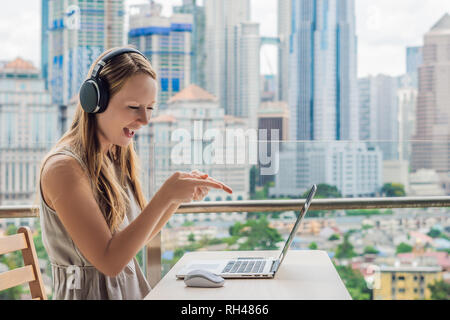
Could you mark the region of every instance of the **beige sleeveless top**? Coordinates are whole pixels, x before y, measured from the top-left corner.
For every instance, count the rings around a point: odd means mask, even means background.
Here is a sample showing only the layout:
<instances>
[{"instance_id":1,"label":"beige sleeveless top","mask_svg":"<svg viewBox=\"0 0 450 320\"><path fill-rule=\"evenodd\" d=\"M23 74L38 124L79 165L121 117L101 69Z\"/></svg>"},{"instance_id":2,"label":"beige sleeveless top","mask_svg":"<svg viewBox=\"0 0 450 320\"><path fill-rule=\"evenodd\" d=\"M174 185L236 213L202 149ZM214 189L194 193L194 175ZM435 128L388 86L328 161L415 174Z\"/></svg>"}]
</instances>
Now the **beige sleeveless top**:
<instances>
[{"instance_id":1,"label":"beige sleeveless top","mask_svg":"<svg viewBox=\"0 0 450 320\"><path fill-rule=\"evenodd\" d=\"M40 210L40 222L42 233L42 240L50 261L52 270L53 292L53 299L100 299L104 300L109 299L142 299L150 292L151 288L143 274L136 259L132 259L122 271L115 277L106 276L95 268L81 253L65 229L56 212L45 203L39 184ZM131 207L118 230L123 229L138 216L141 210L131 191L127 188L128 195L131 200ZM61 147L50 154L64 154L75 158L86 171L87 169L82 159L67 147Z\"/></svg>"}]
</instances>

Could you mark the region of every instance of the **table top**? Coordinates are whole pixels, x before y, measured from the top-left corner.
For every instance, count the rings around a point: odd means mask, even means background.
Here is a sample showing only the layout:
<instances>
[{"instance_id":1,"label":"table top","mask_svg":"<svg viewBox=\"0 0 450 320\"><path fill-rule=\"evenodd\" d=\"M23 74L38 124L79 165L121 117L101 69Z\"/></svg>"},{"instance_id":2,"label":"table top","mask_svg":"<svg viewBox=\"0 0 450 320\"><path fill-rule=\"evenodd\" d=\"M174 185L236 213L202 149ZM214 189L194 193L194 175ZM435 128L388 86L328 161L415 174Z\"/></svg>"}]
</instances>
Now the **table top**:
<instances>
[{"instance_id":1,"label":"table top","mask_svg":"<svg viewBox=\"0 0 450 320\"><path fill-rule=\"evenodd\" d=\"M189 262L193 260L218 259L226 259L240 257L278 257L280 251L200 251L186 253L177 263L151 291L144 299L149 300L352 300L350 295L326 252L319 250L289 250L274 279L226 279L223 287L215 288L205 288L187 287L183 281L176 278L176 271Z\"/></svg>"}]
</instances>

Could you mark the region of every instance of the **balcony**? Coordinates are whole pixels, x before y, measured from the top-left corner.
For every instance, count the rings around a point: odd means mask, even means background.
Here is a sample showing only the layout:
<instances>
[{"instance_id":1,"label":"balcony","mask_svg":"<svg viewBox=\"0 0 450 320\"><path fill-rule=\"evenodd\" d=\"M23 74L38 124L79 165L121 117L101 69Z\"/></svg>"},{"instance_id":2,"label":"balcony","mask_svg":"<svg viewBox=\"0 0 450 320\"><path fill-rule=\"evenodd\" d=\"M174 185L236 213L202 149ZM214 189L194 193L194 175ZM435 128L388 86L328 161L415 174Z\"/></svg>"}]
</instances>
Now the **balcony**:
<instances>
[{"instance_id":1,"label":"balcony","mask_svg":"<svg viewBox=\"0 0 450 320\"><path fill-rule=\"evenodd\" d=\"M328 199L314 199L311 204L309 211L326 210L381 209L408 208L441 208L450 207L450 197L446 196L440 196L438 197L405 197L383 198L350 198ZM224 213L231 212L245 212L249 213L254 212L273 212L298 211L304 203L304 199L296 200L265 200L231 201L201 202L185 204L180 206L176 213L177 215L211 213L220 212ZM162 247L161 232L144 248L144 262L143 267L151 286L154 287L161 279L163 274L162 261ZM32 212L33 206L0 206L0 219L11 218L38 218L37 214Z\"/></svg>"}]
</instances>

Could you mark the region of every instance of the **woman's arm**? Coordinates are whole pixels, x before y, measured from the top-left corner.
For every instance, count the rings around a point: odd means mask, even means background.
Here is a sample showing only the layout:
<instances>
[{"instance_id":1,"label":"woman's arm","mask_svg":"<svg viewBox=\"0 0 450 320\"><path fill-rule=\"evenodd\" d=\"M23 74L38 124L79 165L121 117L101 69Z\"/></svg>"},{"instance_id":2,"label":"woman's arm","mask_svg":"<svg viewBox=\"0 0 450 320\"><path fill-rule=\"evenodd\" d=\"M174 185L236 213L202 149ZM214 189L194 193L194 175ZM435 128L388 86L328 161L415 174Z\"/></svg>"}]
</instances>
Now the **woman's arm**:
<instances>
[{"instance_id":1,"label":"woman's arm","mask_svg":"<svg viewBox=\"0 0 450 320\"><path fill-rule=\"evenodd\" d=\"M42 174L41 180L45 193L51 202L62 223L76 245L87 260L103 273L113 277L120 273L129 262L146 243L151 234L155 232L157 226L162 225L165 216L172 204L190 201L194 193L195 186L209 184L209 187L221 188L219 184L187 178L183 179L179 173L168 179L163 187L153 197L139 216L121 231L112 234L92 193L88 177L76 160L71 157L63 155L55 155L48 160Z\"/></svg>"},{"instance_id":2,"label":"woman's arm","mask_svg":"<svg viewBox=\"0 0 450 320\"><path fill-rule=\"evenodd\" d=\"M147 244L159 233L166 224L170 218L176 211L179 208L180 204L171 204L167 209L150 235L147 240L146 243Z\"/></svg>"}]
</instances>

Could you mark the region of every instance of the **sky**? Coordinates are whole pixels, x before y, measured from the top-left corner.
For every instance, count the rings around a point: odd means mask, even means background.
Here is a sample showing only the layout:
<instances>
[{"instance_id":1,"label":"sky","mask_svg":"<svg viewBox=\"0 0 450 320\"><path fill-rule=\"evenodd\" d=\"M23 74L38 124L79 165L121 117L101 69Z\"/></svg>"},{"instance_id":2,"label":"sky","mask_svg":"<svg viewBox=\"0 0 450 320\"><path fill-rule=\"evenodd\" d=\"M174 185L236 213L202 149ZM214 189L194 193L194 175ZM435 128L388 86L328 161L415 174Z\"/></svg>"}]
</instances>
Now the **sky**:
<instances>
[{"instance_id":1,"label":"sky","mask_svg":"<svg viewBox=\"0 0 450 320\"><path fill-rule=\"evenodd\" d=\"M423 44L423 36L446 12L450 13L450 0L355 0L356 8L356 31L358 39L358 76L362 77L370 75L383 74L396 76L402 74L406 71L406 46L418 46ZM11 60L18 56L31 61L40 68L40 35L41 15L40 10L41 0L17 0L13 1L2 1L0 13L0 61ZM277 36L277 0L251 0L251 20L260 23L260 35L265 36ZM270 46L263 46L261 52L261 73L266 74L277 72L276 49ZM180 5L183 0L155 0L163 4L163 15L171 15L171 5ZM127 5L146 2L146 0L125 0Z\"/></svg>"}]
</instances>

